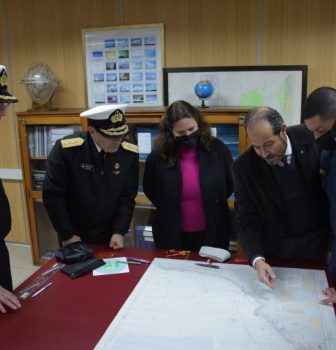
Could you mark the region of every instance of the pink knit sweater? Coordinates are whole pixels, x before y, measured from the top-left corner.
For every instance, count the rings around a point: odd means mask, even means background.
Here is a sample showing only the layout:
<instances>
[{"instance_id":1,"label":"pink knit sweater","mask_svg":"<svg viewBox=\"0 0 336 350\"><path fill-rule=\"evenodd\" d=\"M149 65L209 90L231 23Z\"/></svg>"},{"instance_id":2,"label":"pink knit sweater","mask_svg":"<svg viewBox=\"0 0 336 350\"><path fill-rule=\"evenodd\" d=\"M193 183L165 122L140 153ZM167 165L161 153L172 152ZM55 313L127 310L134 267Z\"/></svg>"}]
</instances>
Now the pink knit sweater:
<instances>
[{"instance_id":1,"label":"pink knit sweater","mask_svg":"<svg viewBox=\"0 0 336 350\"><path fill-rule=\"evenodd\" d=\"M181 204L182 212L182 232L196 232L205 230L206 223L202 200L202 196L200 184L199 169L199 162L198 158L199 154L199 146L195 145L194 147L188 149L180 146L179 149L180 162L182 177L182 200Z\"/></svg>"}]
</instances>

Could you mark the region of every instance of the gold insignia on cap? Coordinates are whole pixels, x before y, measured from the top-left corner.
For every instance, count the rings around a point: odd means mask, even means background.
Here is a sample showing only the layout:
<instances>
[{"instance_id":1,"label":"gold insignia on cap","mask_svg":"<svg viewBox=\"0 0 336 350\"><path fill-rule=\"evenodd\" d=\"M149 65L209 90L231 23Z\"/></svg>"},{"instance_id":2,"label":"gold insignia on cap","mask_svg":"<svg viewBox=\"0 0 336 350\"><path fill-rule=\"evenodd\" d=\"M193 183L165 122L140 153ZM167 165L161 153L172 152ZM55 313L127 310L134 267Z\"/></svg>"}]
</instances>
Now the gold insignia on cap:
<instances>
[{"instance_id":1,"label":"gold insignia on cap","mask_svg":"<svg viewBox=\"0 0 336 350\"><path fill-rule=\"evenodd\" d=\"M103 133L109 136L121 136L127 134L129 129L128 130L128 126L126 124L121 126L120 127L107 129L100 128L99 130Z\"/></svg>"},{"instance_id":2,"label":"gold insignia on cap","mask_svg":"<svg viewBox=\"0 0 336 350\"><path fill-rule=\"evenodd\" d=\"M3 73L0 77L0 86L7 86L8 84L8 80L7 75L4 71L4 75Z\"/></svg>"},{"instance_id":3,"label":"gold insignia on cap","mask_svg":"<svg viewBox=\"0 0 336 350\"><path fill-rule=\"evenodd\" d=\"M1 99L8 100L16 100L16 98L12 96L2 96L1 94L0 98L1 96Z\"/></svg>"},{"instance_id":4,"label":"gold insignia on cap","mask_svg":"<svg viewBox=\"0 0 336 350\"><path fill-rule=\"evenodd\" d=\"M320 175L326 175L327 174L327 170L322 168L320 168L319 171Z\"/></svg>"},{"instance_id":5,"label":"gold insignia on cap","mask_svg":"<svg viewBox=\"0 0 336 350\"><path fill-rule=\"evenodd\" d=\"M65 139L61 140L61 143L63 148L67 148L74 147L82 145L85 141L83 138L77 137L78 138Z\"/></svg>"},{"instance_id":6,"label":"gold insignia on cap","mask_svg":"<svg viewBox=\"0 0 336 350\"><path fill-rule=\"evenodd\" d=\"M121 144L121 145L124 149L135 153L139 153L139 148L138 146L133 144L126 141L123 141Z\"/></svg>"},{"instance_id":7,"label":"gold insignia on cap","mask_svg":"<svg viewBox=\"0 0 336 350\"><path fill-rule=\"evenodd\" d=\"M113 112L110 119L112 123L114 123L121 122L123 119L123 114L121 110L117 109L117 110Z\"/></svg>"},{"instance_id":8,"label":"gold insignia on cap","mask_svg":"<svg viewBox=\"0 0 336 350\"><path fill-rule=\"evenodd\" d=\"M120 166L117 162L115 165L115 169L119 169Z\"/></svg>"}]
</instances>

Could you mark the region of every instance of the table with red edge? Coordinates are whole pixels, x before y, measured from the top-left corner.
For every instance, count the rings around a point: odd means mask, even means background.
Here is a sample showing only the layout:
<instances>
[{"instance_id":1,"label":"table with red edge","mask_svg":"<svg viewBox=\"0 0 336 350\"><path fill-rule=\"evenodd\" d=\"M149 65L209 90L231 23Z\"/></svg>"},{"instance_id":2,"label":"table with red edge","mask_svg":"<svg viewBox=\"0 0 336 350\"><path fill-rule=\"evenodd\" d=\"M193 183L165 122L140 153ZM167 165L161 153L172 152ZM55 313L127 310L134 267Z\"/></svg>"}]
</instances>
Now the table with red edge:
<instances>
[{"instance_id":1,"label":"table with red edge","mask_svg":"<svg viewBox=\"0 0 336 350\"><path fill-rule=\"evenodd\" d=\"M41 293L37 297L32 299L30 295L26 300L20 300L22 307L14 312L8 309L6 314L0 313L0 348L6 350L42 350L93 349L99 341L112 321L119 311L149 266L149 264L129 265L130 273L102 276L94 276L90 273L73 280L59 271L44 283L52 282L51 287ZM90 245L95 251L95 256L99 253L113 253L115 257L133 257L145 259L151 261L155 258L166 258L166 251L157 249L130 248L114 251L104 246ZM266 260L271 266L326 270L329 285L333 285L328 270L327 265L324 260L318 260L270 258ZM37 277L52 267L57 259L53 258L14 290L14 295L23 289ZM197 252L192 252L187 256L174 256L169 259L186 259L206 262L205 258L200 257ZM244 258L244 256L234 254L225 263L236 263L235 260Z\"/></svg>"}]
</instances>

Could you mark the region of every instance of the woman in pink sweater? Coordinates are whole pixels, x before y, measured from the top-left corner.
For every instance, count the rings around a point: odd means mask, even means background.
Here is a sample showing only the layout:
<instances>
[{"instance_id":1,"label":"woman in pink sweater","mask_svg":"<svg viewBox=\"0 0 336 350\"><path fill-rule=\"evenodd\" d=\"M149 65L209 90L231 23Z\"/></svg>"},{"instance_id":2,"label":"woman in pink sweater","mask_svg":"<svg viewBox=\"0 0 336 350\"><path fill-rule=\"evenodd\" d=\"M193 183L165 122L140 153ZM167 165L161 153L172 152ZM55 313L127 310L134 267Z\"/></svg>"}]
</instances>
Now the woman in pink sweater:
<instances>
[{"instance_id":1,"label":"woman in pink sweater","mask_svg":"<svg viewBox=\"0 0 336 350\"><path fill-rule=\"evenodd\" d=\"M227 200L233 191L233 184L230 166L232 162L232 155L224 143L211 135L210 124L206 122L198 109L184 101L177 101L170 105L160 126L160 132L155 141L154 149L147 158L143 184L145 193L157 209L153 224L153 234L155 247L165 249L181 249L198 251L204 245L228 249L229 243L230 221L230 214Z\"/></svg>"}]
</instances>

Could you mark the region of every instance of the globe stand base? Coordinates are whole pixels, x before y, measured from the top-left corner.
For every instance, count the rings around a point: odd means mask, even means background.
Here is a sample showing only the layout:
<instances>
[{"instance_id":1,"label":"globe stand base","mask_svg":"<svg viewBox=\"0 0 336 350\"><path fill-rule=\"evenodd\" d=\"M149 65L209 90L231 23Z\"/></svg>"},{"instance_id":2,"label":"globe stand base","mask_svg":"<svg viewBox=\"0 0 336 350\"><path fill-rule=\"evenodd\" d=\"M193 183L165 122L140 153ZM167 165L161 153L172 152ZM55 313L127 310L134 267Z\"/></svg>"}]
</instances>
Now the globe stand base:
<instances>
[{"instance_id":1,"label":"globe stand base","mask_svg":"<svg viewBox=\"0 0 336 350\"><path fill-rule=\"evenodd\" d=\"M33 112L37 110L51 111L55 111L59 109L60 108L54 107L52 105L52 101L50 100L42 104L39 104L34 101L32 101L32 107L31 109L27 109L27 112Z\"/></svg>"},{"instance_id":2,"label":"globe stand base","mask_svg":"<svg viewBox=\"0 0 336 350\"><path fill-rule=\"evenodd\" d=\"M201 106L198 106L198 108L209 108L209 106L205 105L204 99L203 98Z\"/></svg>"}]
</instances>

